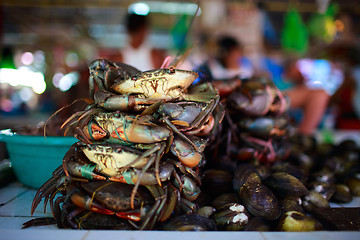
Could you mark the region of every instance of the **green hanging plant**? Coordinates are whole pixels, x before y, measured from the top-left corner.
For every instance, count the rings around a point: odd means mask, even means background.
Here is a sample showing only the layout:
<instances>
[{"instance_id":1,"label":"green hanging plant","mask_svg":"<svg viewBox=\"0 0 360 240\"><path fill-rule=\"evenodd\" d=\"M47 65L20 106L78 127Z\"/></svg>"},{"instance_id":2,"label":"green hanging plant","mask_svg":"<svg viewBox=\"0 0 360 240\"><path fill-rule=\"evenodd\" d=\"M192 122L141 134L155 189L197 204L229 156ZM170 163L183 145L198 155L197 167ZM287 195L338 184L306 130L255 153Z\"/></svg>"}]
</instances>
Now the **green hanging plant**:
<instances>
[{"instance_id":1,"label":"green hanging plant","mask_svg":"<svg viewBox=\"0 0 360 240\"><path fill-rule=\"evenodd\" d=\"M181 52L186 49L189 45L189 41L187 36L189 25L190 27L190 20L189 16L185 15L182 15L177 21L175 25L172 29L171 31L171 35L173 40L175 49L179 52Z\"/></svg>"},{"instance_id":2,"label":"green hanging plant","mask_svg":"<svg viewBox=\"0 0 360 240\"><path fill-rule=\"evenodd\" d=\"M334 17L337 11L338 7L334 4L330 4L326 12L324 13L317 13L312 16L309 22L308 28L309 30L310 35L319 40L329 43L334 39L336 33L336 29L334 19Z\"/></svg>"},{"instance_id":3,"label":"green hanging plant","mask_svg":"<svg viewBox=\"0 0 360 240\"><path fill-rule=\"evenodd\" d=\"M284 50L291 53L303 54L307 51L308 47L308 33L306 27L303 22L299 13L294 7L290 7L286 14L284 18L284 27L281 33L281 43Z\"/></svg>"}]
</instances>

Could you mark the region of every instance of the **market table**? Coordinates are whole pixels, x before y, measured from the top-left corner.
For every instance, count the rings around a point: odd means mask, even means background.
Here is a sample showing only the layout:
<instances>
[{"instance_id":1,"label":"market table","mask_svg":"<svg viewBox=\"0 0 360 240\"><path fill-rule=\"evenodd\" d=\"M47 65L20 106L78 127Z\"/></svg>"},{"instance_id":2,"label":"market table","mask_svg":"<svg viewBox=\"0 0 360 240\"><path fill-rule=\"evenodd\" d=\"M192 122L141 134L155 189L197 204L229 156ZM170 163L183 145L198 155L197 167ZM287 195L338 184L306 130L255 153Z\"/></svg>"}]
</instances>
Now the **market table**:
<instances>
[{"instance_id":1,"label":"market table","mask_svg":"<svg viewBox=\"0 0 360 240\"><path fill-rule=\"evenodd\" d=\"M305 239L309 240L316 239L324 239L328 240L337 239L360 239L360 231L328 231L306 232L225 232L218 231L214 232L183 232L161 231L147 231L91 230L60 230L54 225L34 227L27 229L21 229L23 223L36 217L43 217L50 216L50 208L47 209L48 214L42 213L43 203L40 204L32 217L30 213L31 204L37 190L26 187L19 182L14 182L0 189L0 240L9 240L22 239L26 240L37 239L49 239L53 240L60 239L71 238L71 240L83 240L111 238L117 237L123 239L141 240L146 239L168 240L201 239L211 240L226 239L278 240L288 240ZM360 197L356 197L352 202L345 204L339 204L331 203L331 207L335 208L340 207L360 207Z\"/></svg>"}]
</instances>

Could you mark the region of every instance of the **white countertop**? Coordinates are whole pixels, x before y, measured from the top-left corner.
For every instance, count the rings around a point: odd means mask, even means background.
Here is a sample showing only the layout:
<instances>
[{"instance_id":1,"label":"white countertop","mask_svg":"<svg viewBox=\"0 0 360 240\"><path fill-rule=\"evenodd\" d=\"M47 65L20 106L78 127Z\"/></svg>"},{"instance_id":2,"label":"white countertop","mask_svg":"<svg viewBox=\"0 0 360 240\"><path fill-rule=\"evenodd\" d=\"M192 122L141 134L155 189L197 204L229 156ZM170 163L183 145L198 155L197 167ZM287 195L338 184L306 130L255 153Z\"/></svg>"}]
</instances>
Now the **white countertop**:
<instances>
[{"instance_id":1,"label":"white countertop","mask_svg":"<svg viewBox=\"0 0 360 240\"><path fill-rule=\"evenodd\" d=\"M29 240L49 239L54 240L67 238L73 240L96 240L108 238L125 240L129 239L134 240L148 240L152 239L161 240L187 240L191 239L222 240L228 239L275 240L290 240L304 239L308 240L317 239L331 240L336 239L344 239L349 240L354 239L360 239L360 232L328 231L306 232L226 232L219 231L213 232L183 232L161 231L131 231L109 230L69 230L59 229L54 225L34 227L27 229L21 229L23 223L36 217L40 217L51 216L51 214L45 214L42 212L43 208L42 202L36 210L33 217L30 214L31 204L37 190L27 188L18 182L14 182L0 189L0 240L14 240L16 239ZM352 202L342 205L331 203L331 207L360 207L360 197L356 197ZM46 211L50 213L50 208Z\"/></svg>"}]
</instances>

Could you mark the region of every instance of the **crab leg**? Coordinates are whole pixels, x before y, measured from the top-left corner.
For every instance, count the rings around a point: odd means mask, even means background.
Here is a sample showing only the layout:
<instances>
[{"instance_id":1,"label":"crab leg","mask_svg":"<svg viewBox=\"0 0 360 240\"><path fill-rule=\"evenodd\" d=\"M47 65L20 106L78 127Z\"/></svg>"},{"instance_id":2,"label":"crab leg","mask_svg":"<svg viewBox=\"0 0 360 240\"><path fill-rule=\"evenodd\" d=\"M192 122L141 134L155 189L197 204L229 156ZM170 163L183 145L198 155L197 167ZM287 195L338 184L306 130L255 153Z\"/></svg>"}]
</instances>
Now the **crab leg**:
<instances>
[{"instance_id":1,"label":"crab leg","mask_svg":"<svg viewBox=\"0 0 360 240\"><path fill-rule=\"evenodd\" d=\"M148 169L154 162L155 161L155 157L154 156L149 159L149 160L143 168L139 176L139 178L137 182L135 183L131 196L130 200L131 208L134 209L134 203L135 195L140 184L141 180L141 179L144 174Z\"/></svg>"},{"instance_id":2,"label":"crab leg","mask_svg":"<svg viewBox=\"0 0 360 240\"><path fill-rule=\"evenodd\" d=\"M158 173L160 172L159 169L160 161L162 156L164 152L164 150L166 146L165 144L162 144L160 147L159 151L157 151L155 163L155 175L159 186L161 186L160 174Z\"/></svg>"},{"instance_id":3,"label":"crab leg","mask_svg":"<svg viewBox=\"0 0 360 240\"><path fill-rule=\"evenodd\" d=\"M60 166L53 172L54 176L52 177L41 186L36 193L36 194L33 200L31 208L31 215L32 215L42 199L43 198L46 196L50 195L55 192L57 192L57 185L61 185L62 182L64 182L66 177L60 175L64 173L63 172L61 168L61 166Z\"/></svg>"},{"instance_id":4,"label":"crab leg","mask_svg":"<svg viewBox=\"0 0 360 240\"><path fill-rule=\"evenodd\" d=\"M165 117L164 120L167 125L176 133L187 142L197 151L198 151L198 147L184 134L178 130L176 126L173 125L169 119Z\"/></svg>"},{"instance_id":5,"label":"crab leg","mask_svg":"<svg viewBox=\"0 0 360 240\"><path fill-rule=\"evenodd\" d=\"M154 186L148 185L150 186L146 186L150 191L154 197L156 201L148 213L144 221L140 226L140 230L145 230L143 229L147 228L151 229L157 220L160 216L160 213L165 204L167 199L166 194L167 196L167 191L165 191L165 193L163 188L157 185L152 185ZM153 219L153 217L155 213L155 217ZM150 223L148 222L151 221Z\"/></svg>"},{"instance_id":6,"label":"crab leg","mask_svg":"<svg viewBox=\"0 0 360 240\"><path fill-rule=\"evenodd\" d=\"M168 194L170 194L170 198L168 202L167 200L166 203L162 212L161 216L159 218L161 222L162 222L168 219L172 213L176 205L177 199L177 190L171 185L170 184L172 191Z\"/></svg>"}]
</instances>

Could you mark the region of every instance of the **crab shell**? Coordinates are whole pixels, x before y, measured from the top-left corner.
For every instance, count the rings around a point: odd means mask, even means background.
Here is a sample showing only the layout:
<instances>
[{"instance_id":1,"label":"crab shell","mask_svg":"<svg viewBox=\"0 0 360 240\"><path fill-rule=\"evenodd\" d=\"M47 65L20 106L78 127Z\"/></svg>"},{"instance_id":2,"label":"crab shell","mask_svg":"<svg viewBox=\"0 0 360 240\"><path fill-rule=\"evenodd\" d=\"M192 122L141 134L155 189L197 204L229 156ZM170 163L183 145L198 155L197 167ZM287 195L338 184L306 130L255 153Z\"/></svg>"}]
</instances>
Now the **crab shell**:
<instances>
[{"instance_id":1,"label":"crab shell","mask_svg":"<svg viewBox=\"0 0 360 240\"><path fill-rule=\"evenodd\" d=\"M121 94L137 94L143 97L152 99L157 100L169 100L181 97L185 92L190 85L198 76L197 72L192 71L176 69L171 68L169 69L163 69L147 71L136 74L129 78L125 79L120 78L116 79L114 83L110 88L115 92Z\"/></svg>"},{"instance_id":2,"label":"crab shell","mask_svg":"<svg viewBox=\"0 0 360 240\"><path fill-rule=\"evenodd\" d=\"M82 148L82 150L88 159L92 162L97 164L101 170L102 173L108 176L115 176L118 172L120 168L125 166L133 161L141 155L141 152L131 148L124 146L115 147L103 145L93 144L95 145L89 145ZM145 157L132 166L138 168L142 168L146 164L150 157Z\"/></svg>"}]
</instances>

